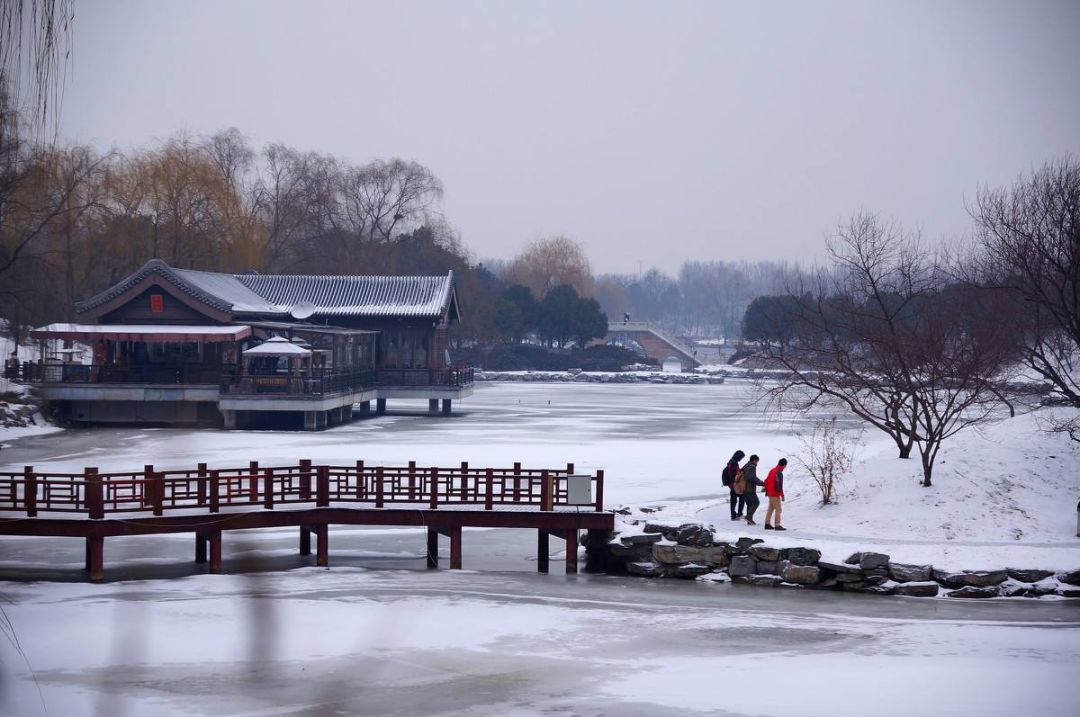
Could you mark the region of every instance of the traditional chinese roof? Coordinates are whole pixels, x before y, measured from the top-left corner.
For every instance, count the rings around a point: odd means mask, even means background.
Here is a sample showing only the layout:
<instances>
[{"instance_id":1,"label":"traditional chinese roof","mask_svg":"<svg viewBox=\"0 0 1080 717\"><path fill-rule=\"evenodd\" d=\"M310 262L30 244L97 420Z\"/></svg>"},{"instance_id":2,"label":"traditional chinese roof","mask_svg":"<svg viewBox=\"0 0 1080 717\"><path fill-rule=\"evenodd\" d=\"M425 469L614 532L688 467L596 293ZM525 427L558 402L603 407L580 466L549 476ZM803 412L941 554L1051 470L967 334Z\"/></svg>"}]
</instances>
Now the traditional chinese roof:
<instances>
[{"instance_id":1,"label":"traditional chinese roof","mask_svg":"<svg viewBox=\"0 0 1080 717\"><path fill-rule=\"evenodd\" d=\"M441 276L353 276L230 274L172 268L159 258L148 262L136 272L99 294L76 305L76 312L99 314L126 295L148 284L166 284L192 300L220 312L231 314L234 319L290 317L298 307L315 316L367 318L439 318L449 309L453 318L458 319L453 271Z\"/></svg>"}]
</instances>

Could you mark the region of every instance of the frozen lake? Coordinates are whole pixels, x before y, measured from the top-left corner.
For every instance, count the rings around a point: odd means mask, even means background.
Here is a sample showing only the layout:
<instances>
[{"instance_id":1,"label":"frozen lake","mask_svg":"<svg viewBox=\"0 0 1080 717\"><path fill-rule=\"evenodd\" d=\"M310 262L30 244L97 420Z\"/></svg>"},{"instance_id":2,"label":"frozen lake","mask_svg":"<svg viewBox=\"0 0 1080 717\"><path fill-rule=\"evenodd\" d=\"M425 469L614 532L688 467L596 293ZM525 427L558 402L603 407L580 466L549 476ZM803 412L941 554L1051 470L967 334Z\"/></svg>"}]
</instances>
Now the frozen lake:
<instances>
[{"instance_id":1,"label":"frozen lake","mask_svg":"<svg viewBox=\"0 0 1080 717\"><path fill-rule=\"evenodd\" d=\"M1080 700L1080 601L1001 600L985 603L851 595L590 575L564 576L556 559L548 576L535 575L535 536L527 531L466 531L463 571L425 571L421 530L331 529L331 569L318 569L296 555L294 531L264 531L226 537L224 576L203 575L192 563L191 536L110 539L106 544L107 585L81 584L82 544L72 540L0 539L2 626L7 639L0 640L0 715L53 715L711 715L1014 714L1073 715ZM719 467L736 447L768 455L793 448L792 423L766 424L740 385L711 386L483 384L451 419L411 415L387 415L317 434L125 429L82 430L19 440L1 453L6 467L34 464L58 470L188 466L199 460L222 466L246 462L343 461L492 465L562 465L606 469L608 503L717 497Z\"/></svg>"}]
</instances>

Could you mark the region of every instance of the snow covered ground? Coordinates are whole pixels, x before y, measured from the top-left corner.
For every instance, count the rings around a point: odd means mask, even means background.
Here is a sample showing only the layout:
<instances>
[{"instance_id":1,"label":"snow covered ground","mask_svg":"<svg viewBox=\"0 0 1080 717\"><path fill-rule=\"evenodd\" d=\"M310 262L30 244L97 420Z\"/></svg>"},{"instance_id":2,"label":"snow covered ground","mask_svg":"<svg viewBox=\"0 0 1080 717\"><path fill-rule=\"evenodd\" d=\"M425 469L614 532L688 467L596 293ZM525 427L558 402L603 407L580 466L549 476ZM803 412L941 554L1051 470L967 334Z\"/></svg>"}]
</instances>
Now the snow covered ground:
<instances>
[{"instance_id":1,"label":"snow covered ground","mask_svg":"<svg viewBox=\"0 0 1080 717\"><path fill-rule=\"evenodd\" d=\"M81 579L82 545L70 540L0 539L0 568L43 578L39 582L1 582L3 632L16 632L22 652L0 636L0 715L44 715L33 674L52 715L292 714L591 715L907 714L916 709L941 715L1073 714L1080 695L1080 601L1005 599L979 603L765 589L739 585L532 573L535 537L522 531L473 532L465 537L465 572L423 571L422 535L414 531L332 530L329 571L296 556L293 531L263 531L225 542L225 576L202 575L190 561L190 536L107 540L106 568L115 582L97 586L64 581ZM61 470L188 466L200 459L224 467L256 459L266 464L311 460L484 465L563 465L607 470L607 504L659 507L664 517L703 520L742 535L754 530L774 545L811 544L833 559L856 549L879 549L904 562L930 562L941 567L1080 567L1080 539L1075 537L1080 451L1064 437L1041 434L1035 416L1020 417L957 437L942 451L933 489L918 487L919 463L894 458L889 441L865 432L859 469L841 486L838 505L817 507L810 480L794 466L788 471L787 533L780 536L729 522L718 470L735 449L759 453L765 465L794 452L814 416L789 416L768 424L741 381L720 386L485 384L448 419L423 416L425 405L314 434L113 428L82 430L11 440L0 456L4 471L30 464Z\"/></svg>"}]
</instances>

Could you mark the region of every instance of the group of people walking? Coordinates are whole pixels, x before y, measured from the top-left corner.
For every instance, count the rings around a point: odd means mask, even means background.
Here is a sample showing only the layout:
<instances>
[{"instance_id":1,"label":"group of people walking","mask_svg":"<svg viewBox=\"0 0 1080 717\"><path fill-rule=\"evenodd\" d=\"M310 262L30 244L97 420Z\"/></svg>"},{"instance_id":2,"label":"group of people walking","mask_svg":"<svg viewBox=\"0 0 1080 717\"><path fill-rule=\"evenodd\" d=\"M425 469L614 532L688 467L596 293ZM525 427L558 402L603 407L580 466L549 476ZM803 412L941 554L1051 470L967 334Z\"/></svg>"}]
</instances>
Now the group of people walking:
<instances>
[{"instance_id":1,"label":"group of people walking","mask_svg":"<svg viewBox=\"0 0 1080 717\"><path fill-rule=\"evenodd\" d=\"M757 475L759 455L751 455L748 461L740 467L740 462L745 456L744 451L736 451L725 467L722 473L722 482L730 491L729 499L731 519L736 520L744 519L748 525L757 525L754 516L760 504L757 489L762 487L768 500L764 529L769 530L787 530L781 524L782 504L784 500L783 481L783 472L787 465L787 459L782 457L768 473L763 482Z\"/></svg>"}]
</instances>

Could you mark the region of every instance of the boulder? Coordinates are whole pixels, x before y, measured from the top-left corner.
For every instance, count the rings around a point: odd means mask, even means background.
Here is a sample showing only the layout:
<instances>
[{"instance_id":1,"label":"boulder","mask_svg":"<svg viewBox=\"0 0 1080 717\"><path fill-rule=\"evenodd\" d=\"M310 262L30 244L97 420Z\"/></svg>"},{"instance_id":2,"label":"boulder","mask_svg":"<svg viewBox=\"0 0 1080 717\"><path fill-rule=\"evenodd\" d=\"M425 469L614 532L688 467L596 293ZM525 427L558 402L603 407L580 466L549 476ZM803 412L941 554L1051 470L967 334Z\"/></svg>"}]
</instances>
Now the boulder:
<instances>
[{"instance_id":1,"label":"boulder","mask_svg":"<svg viewBox=\"0 0 1080 717\"><path fill-rule=\"evenodd\" d=\"M775 548L767 547L763 545L754 545L749 550L749 554L753 557L760 561L777 562L780 558L780 550Z\"/></svg>"},{"instance_id":2,"label":"boulder","mask_svg":"<svg viewBox=\"0 0 1080 717\"><path fill-rule=\"evenodd\" d=\"M864 575L868 577L879 577L883 579L889 579L889 572L887 568L875 568L873 569L865 570Z\"/></svg>"},{"instance_id":3,"label":"boulder","mask_svg":"<svg viewBox=\"0 0 1080 717\"><path fill-rule=\"evenodd\" d=\"M632 562L627 564L627 572L633 575L644 577L664 577L666 570L663 566L653 562Z\"/></svg>"},{"instance_id":4,"label":"boulder","mask_svg":"<svg viewBox=\"0 0 1080 717\"><path fill-rule=\"evenodd\" d=\"M871 594L888 595L894 594L895 588L899 586L894 583L887 583L889 584L875 585L871 585L865 588L863 592Z\"/></svg>"},{"instance_id":5,"label":"boulder","mask_svg":"<svg viewBox=\"0 0 1080 717\"><path fill-rule=\"evenodd\" d=\"M756 572L760 575L773 575L777 574L778 568L778 563L774 561L757 560L756 565Z\"/></svg>"},{"instance_id":6,"label":"boulder","mask_svg":"<svg viewBox=\"0 0 1080 717\"><path fill-rule=\"evenodd\" d=\"M863 581L869 586L880 586L890 581L887 575L865 575Z\"/></svg>"},{"instance_id":7,"label":"boulder","mask_svg":"<svg viewBox=\"0 0 1080 717\"><path fill-rule=\"evenodd\" d=\"M932 574L932 567L929 565L916 565L896 563L889 562L888 567L889 576L894 580L901 583L916 582L925 582L931 580Z\"/></svg>"},{"instance_id":8,"label":"boulder","mask_svg":"<svg viewBox=\"0 0 1080 717\"><path fill-rule=\"evenodd\" d=\"M817 549L801 547L788 548L781 551L781 558L787 560L795 565L806 566L811 566L819 563L821 556L821 552Z\"/></svg>"},{"instance_id":9,"label":"boulder","mask_svg":"<svg viewBox=\"0 0 1080 717\"><path fill-rule=\"evenodd\" d=\"M935 581L919 581L917 582L906 582L896 585L893 589L893 594L905 596L926 597L937 597L940 587Z\"/></svg>"},{"instance_id":10,"label":"boulder","mask_svg":"<svg viewBox=\"0 0 1080 717\"><path fill-rule=\"evenodd\" d=\"M865 570L885 569L886 571L889 561L889 556L885 554L870 552L864 552L860 554L858 565Z\"/></svg>"},{"instance_id":11,"label":"boulder","mask_svg":"<svg viewBox=\"0 0 1080 717\"><path fill-rule=\"evenodd\" d=\"M1035 595L1034 591L1031 584L1026 583L1011 579L1002 583L999 587L1000 594L1007 597L1022 597Z\"/></svg>"},{"instance_id":12,"label":"boulder","mask_svg":"<svg viewBox=\"0 0 1080 717\"><path fill-rule=\"evenodd\" d=\"M680 526L653 522L647 522L643 529L645 533L662 535L664 539L672 541L676 540Z\"/></svg>"},{"instance_id":13,"label":"boulder","mask_svg":"<svg viewBox=\"0 0 1080 717\"><path fill-rule=\"evenodd\" d=\"M774 575L752 575L749 580L752 585L775 587L783 581L781 577Z\"/></svg>"},{"instance_id":14,"label":"boulder","mask_svg":"<svg viewBox=\"0 0 1080 717\"><path fill-rule=\"evenodd\" d=\"M1059 581L1073 585L1080 585L1080 569L1064 572L1058 576Z\"/></svg>"},{"instance_id":15,"label":"boulder","mask_svg":"<svg viewBox=\"0 0 1080 717\"><path fill-rule=\"evenodd\" d=\"M990 598L997 597L999 593L997 586L966 586L960 589L949 592L946 595L951 598Z\"/></svg>"},{"instance_id":16,"label":"boulder","mask_svg":"<svg viewBox=\"0 0 1080 717\"><path fill-rule=\"evenodd\" d=\"M817 583L821 578L821 572L818 567L795 564L789 561L782 561L778 567L778 574L786 581L803 585L812 585Z\"/></svg>"},{"instance_id":17,"label":"boulder","mask_svg":"<svg viewBox=\"0 0 1080 717\"><path fill-rule=\"evenodd\" d=\"M709 547L713 545L713 536L711 531L699 524L684 524L678 527L675 539L680 545L697 547L701 548L705 547Z\"/></svg>"},{"instance_id":18,"label":"boulder","mask_svg":"<svg viewBox=\"0 0 1080 717\"><path fill-rule=\"evenodd\" d=\"M835 580L840 583L860 583L865 580L865 576L860 573L859 574L847 573L840 573L835 576Z\"/></svg>"},{"instance_id":19,"label":"boulder","mask_svg":"<svg viewBox=\"0 0 1080 717\"><path fill-rule=\"evenodd\" d=\"M709 548L703 548L705 562L710 565L720 567L727 567L730 561L730 555L728 551L728 546L724 544L716 545Z\"/></svg>"},{"instance_id":20,"label":"boulder","mask_svg":"<svg viewBox=\"0 0 1080 717\"><path fill-rule=\"evenodd\" d=\"M1038 596L1056 593L1061 584L1055 577L1048 577L1034 583L1031 587L1032 593Z\"/></svg>"},{"instance_id":21,"label":"boulder","mask_svg":"<svg viewBox=\"0 0 1080 717\"><path fill-rule=\"evenodd\" d=\"M747 577L756 573L756 561L752 558L748 556L734 556L731 560L729 567L729 573L733 578L738 577Z\"/></svg>"},{"instance_id":22,"label":"boulder","mask_svg":"<svg viewBox=\"0 0 1080 717\"><path fill-rule=\"evenodd\" d=\"M1055 593L1063 597L1074 598L1080 598L1080 586L1076 586L1064 583L1059 583L1059 587Z\"/></svg>"},{"instance_id":23,"label":"boulder","mask_svg":"<svg viewBox=\"0 0 1080 717\"><path fill-rule=\"evenodd\" d=\"M707 562L706 550L702 548L662 543L652 545L652 557L655 562L670 565L694 562L703 564Z\"/></svg>"},{"instance_id":24,"label":"boulder","mask_svg":"<svg viewBox=\"0 0 1080 717\"><path fill-rule=\"evenodd\" d=\"M623 545L650 545L659 541L663 538L661 534L638 534L634 535L624 536L619 539Z\"/></svg>"},{"instance_id":25,"label":"boulder","mask_svg":"<svg viewBox=\"0 0 1080 717\"><path fill-rule=\"evenodd\" d=\"M996 570L992 571L964 571L964 581L965 585L973 587L984 587L995 586L1005 581L1008 577L1005 570Z\"/></svg>"},{"instance_id":26,"label":"boulder","mask_svg":"<svg viewBox=\"0 0 1080 717\"><path fill-rule=\"evenodd\" d=\"M935 568L932 572L932 578L946 587L955 589L965 586L965 577L963 573L941 570Z\"/></svg>"},{"instance_id":27,"label":"boulder","mask_svg":"<svg viewBox=\"0 0 1080 717\"><path fill-rule=\"evenodd\" d=\"M870 586L864 582L861 581L857 582L842 582L841 586L844 591L855 592L863 592Z\"/></svg>"},{"instance_id":28,"label":"boulder","mask_svg":"<svg viewBox=\"0 0 1080 717\"><path fill-rule=\"evenodd\" d=\"M848 564L835 563L824 561L819 561L817 566L825 571L840 574L845 574L862 575L862 569L856 565Z\"/></svg>"},{"instance_id":29,"label":"boulder","mask_svg":"<svg viewBox=\"0 0 1080 717\"><path fill-rule=\"evenodd\" d=\"M751 546L765 542L761 539L757 539L748 537L740 537L738 539L733 547L733 552L737 554L744 554L749 550Z\"/></svg>"},{"instance_id":30,"label":"boulder","mask_svg":"<svg viewBox=\"0 0 1080 717\"><path fill-rule=\"evenodd\" d=\"M835 577L830 578L826 578L819 583L816 587L826 589L832 588L836 588L840 584Z\"/></svg>"},{"instance_id":31,"label":"boulder","mask_svg":"<svg viewBox=\"0 0 1080 717\"><path fill-rule=\"evenodd\" d=\"M695 579L700 576L708 573L712 570L709 566L697 563L688 563L688 564L677 566L671 571L671 575L677 578L690 579Z\"/></svg>"},{"instance_id":32,"label":"boulder","mask_svg":"<svg viewBox=\"0 0 1080 717\"><path fill-rule=\"evenodd\" d=\"M643 545L625 545L617 542L609 544L608 548L611 555L615 558L626 561L633 560L647 560L651 558L653 551L653 547L647 544Z\"/></svg>"},{"instance_id":33,"label":"boulder","mask_svg":"<svg viewBox=\"0 0 1080 717\"><path fill-rule=\"evenodd\" d=\"M1034 583L1051 576L1054 575L1053 571L1032 569L1019 569L1009 568L1006 571L1009 578L1022 583Z\"/></svg>"},{"instance_id":34,"label":"boulder","mask_svg":"<svg viewBox=\"0 0 1080 717\"><path fill-rule=\"evenodd\" d=\"M862 553L857 551L844 560L845 563L851 565L857 565L861 562Z\"/></svg>"}]
</instances>

